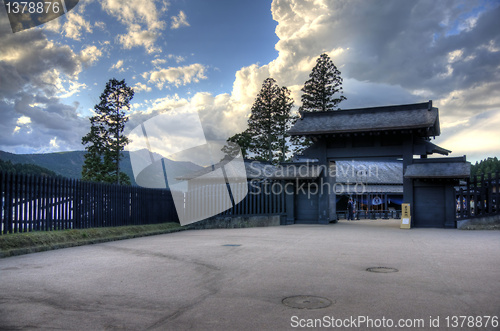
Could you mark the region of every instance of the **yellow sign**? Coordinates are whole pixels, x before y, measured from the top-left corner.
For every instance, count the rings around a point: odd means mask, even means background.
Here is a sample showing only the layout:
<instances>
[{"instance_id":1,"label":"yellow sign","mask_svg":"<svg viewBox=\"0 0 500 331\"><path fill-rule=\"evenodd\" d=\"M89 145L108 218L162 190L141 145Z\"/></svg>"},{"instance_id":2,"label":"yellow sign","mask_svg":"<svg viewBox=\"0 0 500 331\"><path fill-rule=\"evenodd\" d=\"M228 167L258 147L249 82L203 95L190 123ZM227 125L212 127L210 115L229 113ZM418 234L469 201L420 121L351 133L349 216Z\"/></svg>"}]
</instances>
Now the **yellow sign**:
<instances>
[{"instance_id":1,"label":"yellow sign","mask_svg":"<svg viewBox=\"0 0 500 331\"><path fill-rule=\"evenodd\" d=\"M403 202L402 207L401 225L400 228L403 229L410 229L411 227L411 215L410 204L408 203L404 203Z\"/></svg>"}]
</instances>

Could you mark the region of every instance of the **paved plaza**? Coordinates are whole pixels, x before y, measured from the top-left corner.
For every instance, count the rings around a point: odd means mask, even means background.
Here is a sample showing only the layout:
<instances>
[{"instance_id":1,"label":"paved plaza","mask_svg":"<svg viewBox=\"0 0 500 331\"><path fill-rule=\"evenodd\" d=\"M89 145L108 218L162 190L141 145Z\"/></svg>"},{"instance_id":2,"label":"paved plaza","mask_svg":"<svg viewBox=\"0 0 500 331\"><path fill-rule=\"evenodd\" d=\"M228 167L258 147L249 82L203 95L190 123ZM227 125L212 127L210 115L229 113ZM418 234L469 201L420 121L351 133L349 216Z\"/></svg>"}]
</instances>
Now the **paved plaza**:
<instances>
[{"instance_id":1,"label":"paved plaza","mask_svg":"<svg viewBox=\"0 0 500 331\"><path fill-rule=\"evenodd\" d=\"M325 225L297 225L261 228L197 230L64 249L0 259L0 330L54 330L289 330L304 327L346 329L405 329L434 329L495 330L494 318L489 318L489 325L485 327L487 316L500 317L500 231L465 231L453 229L399 229L399 220L365 220ZM374 271L398 271L394 272L368 272L368 268L379 268ZM483 326L477 325L480 316ZM466 316L465 324L459 316ZM293 307L293 302L304 308Z\"/></svg>"}]
</instances>

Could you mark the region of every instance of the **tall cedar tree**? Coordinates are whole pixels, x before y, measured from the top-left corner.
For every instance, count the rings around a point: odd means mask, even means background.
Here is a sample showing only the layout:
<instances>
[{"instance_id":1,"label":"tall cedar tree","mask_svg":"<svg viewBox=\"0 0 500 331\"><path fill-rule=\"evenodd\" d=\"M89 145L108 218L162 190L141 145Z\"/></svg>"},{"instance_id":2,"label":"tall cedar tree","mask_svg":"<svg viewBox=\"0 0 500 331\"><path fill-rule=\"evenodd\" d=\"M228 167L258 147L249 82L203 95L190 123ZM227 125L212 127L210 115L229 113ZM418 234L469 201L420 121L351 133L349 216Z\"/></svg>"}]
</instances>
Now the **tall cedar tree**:
<instances>
[{"instance_id":1,"label":"tall cedar tree","mask_svg":"<svg viewBox=\"0 0 500 331\"><path fill-rule=\"evenodd\" d=\"M82 138L82 143L87 151L82 171L82 179L85 180L130 185L130 178L124 173L120 171L120 161L122 158L122 152L125 146L129 143L129 139L123 135L125 124L128 120L126 113L130 108L130 102L134 95L133 89L127 86L124 80L119 81L114 78L108 81L104 91L100 97L100 103L94 106L95 116L90 117L91 127L90 132Z\"/></svg>"},{"instance_id":2,"label":"tall cedar tree","mask_svg":"<svg viewBox=\"0 0 500 331\"><path fill-rule=\"evenodd\" d=\"M309 80L306 81L302 90L303 94L301 98L302 105L300 110L309 112L320 111L329 111L336 110L340 102L346 99L346 97L342 95L342 82L341 73L326 53L320 55L316 62L317 62L309 76ZM341 94L337 98L333 95L337 93Z\"/></svg>"},{"instance_id":3,"label":"tall cedar tree","mask_svg":"<svg viewBox=\"0 0 500 331\"><path fill-rule=\"evenodd\" d=\"M278 162L284 162L286 158L287 153L292 150L296 152L297 146L293 145L293 140L288 133L288 132L299 117L290 113L293 106L293 100L290 96L290 91L285 87L281 87L277 96L276 105L276 122L274 132L277 137L275 144L272 145Z\"/></svg>"},{"instance_id":4,"label":"tall cedar tree","mask_svg":"<svg viewBox=\"0 0 500 331\"><path fill-rule=\"evenodd\" d=\"M263 83L262 87L251 109L251 115L248 121L248 129L242 133L234 136L228 139L243 144L242 149L250 151L254 154L256 159L275 163L284 161L289 148L288 140L289 142L288 129L291 127L293 119L290 113L294 101L290 98L290 91L285 87L279 87L273 78L267 78Z\"/></svg>"}]
</instances>

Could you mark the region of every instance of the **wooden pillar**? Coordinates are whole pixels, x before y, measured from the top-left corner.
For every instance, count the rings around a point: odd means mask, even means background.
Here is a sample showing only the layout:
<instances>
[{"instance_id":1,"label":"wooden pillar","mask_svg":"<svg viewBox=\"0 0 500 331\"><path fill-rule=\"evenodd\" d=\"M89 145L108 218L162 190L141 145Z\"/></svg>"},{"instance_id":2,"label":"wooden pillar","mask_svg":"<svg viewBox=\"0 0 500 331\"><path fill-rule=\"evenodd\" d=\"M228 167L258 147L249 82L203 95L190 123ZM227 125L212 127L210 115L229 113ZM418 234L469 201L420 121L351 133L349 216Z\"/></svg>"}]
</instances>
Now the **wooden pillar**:
<instances>
[{"instance_id":1,"label":"wooden pillar","mask_svg":"<svg viewBox=\"0 0 500 331\"><path fill-rule=\"evenodd\" d=\"M285 186L285 190L287 187L291 187L294 189L285 191L286 197L286 224L294 224L295 220L295 212L294 214L295 206L295 196L296 188L294 184L293 182L292 185Z\"/></svg>"},{"instance_id":2,"label":"wooden pillar","mask_svg":"<svg viewBox=\"0 0 500 331\"><path fill-rule=\"evenodd\" d=\"M319 183L318 184L320 188L318 194L319 194L318 199L318 223L323 224L328 224L330 216L330 207L329 209L330 201L330 195L326 192L322 192L321 188L322 188L324 183L328 183L329 179L328 173L323 172L318 179ZM318 165L328 169L329 164L328 162L327 155L326 142L323 140L318 147L320 148L322 157L318 161Z\"/></svg>"},{"instance_id":3,"label":"wooden pillar","mask_svg":"<svg viewBox=\"0 0 500 331\"><path fill-rule=\"evenodd\" d=\"M413 180L409 178L405 178L404 175L408 166L412 164L413 156L413 135L411 135L405 139L403 143L403 199L403 203L410 203L412 212L414 211L413 194ZM411 221L411 225L413 228L415 218L412 214Z\"/></svg>"},{"instance_id":4,"label":"wooden pillar","mask_svg":"<svg viewBox=\"0 0 500 331\"><path fill-rule=\"evenodd\" d=\"M336 204L336 194L334 189L336 182L336 177L334 176L330 176L330 174L327 174L328 185L324 187L328 189L328 192L324 191L326 192L323 193L328 194L329 206L329 221L337 221ZM329 160L327 169L333 174L336 174L336 165L334 161L330 161Z\"/></svg>"},{"instance_id":5,"label":"wooden pillar","mask_svg":"<svg viewBox=\"0 0 500 331\"><path fill-rule=\"evenodd\" d=\"M387 197L387 193L385 193L384 196L384 217L382 218L386 219L390 218L388 216L388 208Z\"/></svg>"}]
</instances>

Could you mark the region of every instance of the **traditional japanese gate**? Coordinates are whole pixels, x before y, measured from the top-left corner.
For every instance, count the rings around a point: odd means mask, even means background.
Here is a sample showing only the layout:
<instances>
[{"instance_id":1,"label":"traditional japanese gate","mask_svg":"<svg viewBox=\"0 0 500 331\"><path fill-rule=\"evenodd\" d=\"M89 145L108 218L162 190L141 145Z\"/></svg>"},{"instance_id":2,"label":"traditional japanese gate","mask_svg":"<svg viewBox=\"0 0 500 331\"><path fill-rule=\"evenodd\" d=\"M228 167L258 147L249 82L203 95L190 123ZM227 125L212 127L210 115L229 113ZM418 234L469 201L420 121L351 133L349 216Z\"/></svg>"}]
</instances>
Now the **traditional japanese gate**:
<instances>
[{"instance_id":1,"label":"traditional japanese gate","mask_svg":"<svg viewBox=\"0 0 500 331\"><path fill-rule=\"evenodd\" d=\"M301 118L289 132L291 135L308 137L314 144L301 155L302 161L307 159L328 168L332 162L357 160L402 162L402 172L403 202L414 205L415 215L412 219L412 226L455 227L455 215L449 212L455 202L454 196L447 193L458 181L469 177L470 165L464 158L427 159L427 155L436 154L448 155L449 151L430 142L431 138L440 135L439 112L430 101L425 103L321 112L309 112L301 114ZM326 223L337 220L336 209L336 191L318 195L317 223ZM435 197L439 209L432 218L418 211L426 206L426 198L420 194L430 194ZM327 171L323 171L318 180L324 182L334 183L336 179L330 177ZM419 160L413 159L415 155L420 156Z\"/></svg>"}]
</instances>

